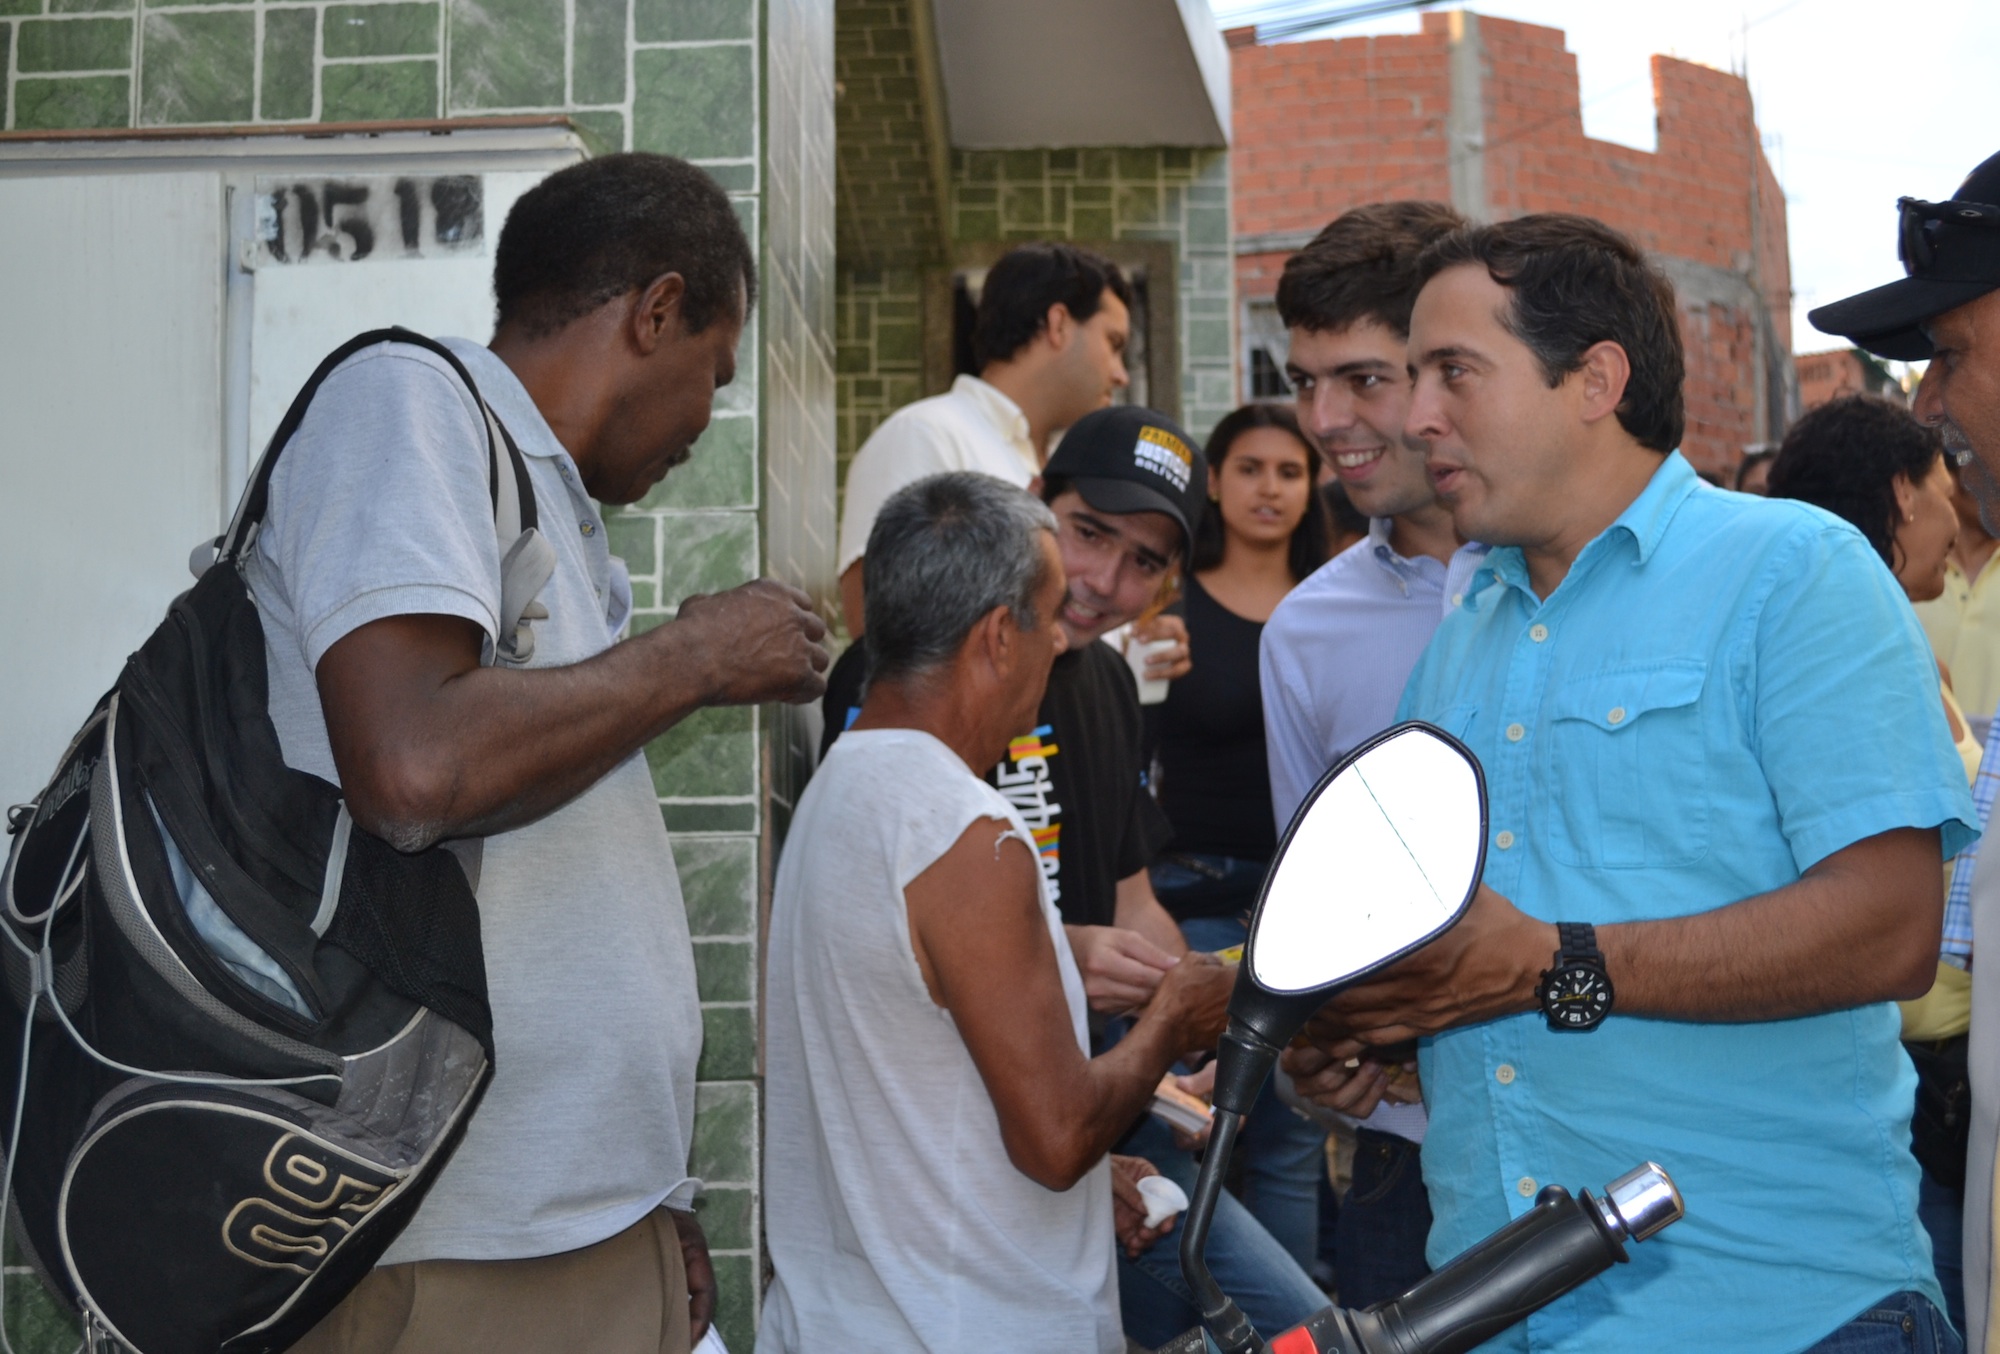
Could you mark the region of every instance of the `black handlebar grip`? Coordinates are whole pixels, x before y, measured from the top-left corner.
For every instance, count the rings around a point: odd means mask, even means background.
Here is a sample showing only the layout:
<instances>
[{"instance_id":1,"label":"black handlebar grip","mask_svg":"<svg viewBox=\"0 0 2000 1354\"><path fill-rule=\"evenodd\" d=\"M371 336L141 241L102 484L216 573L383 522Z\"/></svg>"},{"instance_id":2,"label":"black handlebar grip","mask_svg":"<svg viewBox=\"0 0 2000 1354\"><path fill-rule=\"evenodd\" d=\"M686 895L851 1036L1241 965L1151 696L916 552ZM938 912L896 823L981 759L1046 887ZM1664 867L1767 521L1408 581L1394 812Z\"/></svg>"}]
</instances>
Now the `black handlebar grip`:
<instances>
[{"instance_id":1,"label":"black handlebar grip","mask_svg":"<svg viewBox=\"0 0 2000 1354\"><path fill-rule=\"evenodd\" d=\"M1463 1354L1614 1265L1627 1261L1627 1254L1587 1191L1578 1199L1558 1185L1542 1189L1533 1208L1396 1299L1363 1311L1337 1313L1346 1330L1318 1345L1330 1354Z\"/></svg>"}]
</instances>

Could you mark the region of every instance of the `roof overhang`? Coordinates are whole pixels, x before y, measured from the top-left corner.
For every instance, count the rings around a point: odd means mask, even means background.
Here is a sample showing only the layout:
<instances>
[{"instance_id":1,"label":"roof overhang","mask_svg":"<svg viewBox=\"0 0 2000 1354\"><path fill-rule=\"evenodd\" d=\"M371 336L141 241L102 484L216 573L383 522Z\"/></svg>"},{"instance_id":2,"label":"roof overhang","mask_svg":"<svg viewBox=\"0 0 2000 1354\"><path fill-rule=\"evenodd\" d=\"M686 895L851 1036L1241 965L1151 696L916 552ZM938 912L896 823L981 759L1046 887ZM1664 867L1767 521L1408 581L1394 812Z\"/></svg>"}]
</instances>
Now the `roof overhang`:
<instances>
[{"instance_id":1,"label":"roof overhang","mask_svg":"<svg viewBox=\"0 0 2000 1354\"><path fill-rule=\"evenodd\" d=\"M932 0L953 146L967 150L1092 146L1227 146L1230 132L1230 67L1226 44L1204 0Z\"/></svg>"}]
</instances>

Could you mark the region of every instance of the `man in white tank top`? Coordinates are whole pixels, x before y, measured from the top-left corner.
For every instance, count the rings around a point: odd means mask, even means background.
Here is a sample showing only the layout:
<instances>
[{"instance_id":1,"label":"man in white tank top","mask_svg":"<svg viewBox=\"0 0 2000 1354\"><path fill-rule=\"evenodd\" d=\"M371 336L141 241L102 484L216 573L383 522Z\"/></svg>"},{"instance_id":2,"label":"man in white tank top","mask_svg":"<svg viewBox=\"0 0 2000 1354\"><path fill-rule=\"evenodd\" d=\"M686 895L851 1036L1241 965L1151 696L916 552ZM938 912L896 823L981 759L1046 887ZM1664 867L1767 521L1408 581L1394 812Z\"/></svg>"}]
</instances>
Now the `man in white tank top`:
<instances>
[{"instance_id":1,"label":"man in white tank top","mask_svg":"<svg viewBox=\"0 0 2000 1354\"><path fill-rule=\"evenodd\" d=\"M766 1232L775 1271L758 1340L759 1351L1123 1351L1113 1245L1151 1245L1132 1182L1149 1166L1106 1157L1176 1058L1219 1037L1233 973L1207 956L1189 955L1170 971L1131 1034L1102 1058L1088 1057L1084 989L1019 812L979 777L1032 722L1063 633L1053 619L1066 587L1048 510L1024 492L989 476L955 472L918 481L884 503L865 553L873 677L861 714L802 795L775 882L768 967Z\"/></svg>"}]
</instances>

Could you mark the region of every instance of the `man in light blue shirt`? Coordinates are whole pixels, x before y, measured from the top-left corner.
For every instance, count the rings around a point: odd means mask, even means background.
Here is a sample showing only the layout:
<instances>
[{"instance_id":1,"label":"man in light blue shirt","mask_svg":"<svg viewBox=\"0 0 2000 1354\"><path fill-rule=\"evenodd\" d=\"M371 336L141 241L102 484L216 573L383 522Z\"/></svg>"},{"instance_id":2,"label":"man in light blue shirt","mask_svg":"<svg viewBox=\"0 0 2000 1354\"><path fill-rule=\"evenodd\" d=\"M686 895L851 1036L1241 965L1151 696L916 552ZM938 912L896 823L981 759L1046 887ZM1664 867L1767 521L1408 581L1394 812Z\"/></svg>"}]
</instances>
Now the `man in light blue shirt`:
<instances>
[{"instance_id":1,"label":"man in light blue shirt","mask_svg":"<svg viewBox=\"0 0 2000 1354\"><path fill-rule=\"evenodd\" d=\"M1358 1048L1418 1036L1431 1120L1423 1163L1436 1217L1430 1256L1440 1262L1527 1210L1543 1183L1597 1184L1650 1157L1671 1171L1687 1196L1687 1220L1622 1266L1531 1317L1491 1347L1534 1351L1956 1351L1916 1212L1917 1167L1908 1150L1913 1081L1891 1000L1921 995L1933 978L1941 912L1938 863L1971 838L1969 793L1939 715L1935 670L1902 592L1858 532L1815 509L1710 490L1680 455L1682 359L1672 291L1623 236L1579 217L1535 216L1456 234L1429 249L1409 349L1417 380L1408 429L1428 442L1431 477L1461 531L1496 547L1414 671L1401 709L1462 737L1484 763L1491 803L1485 885L1458 926L1378 980L1340 995L1315 1023L1320 1050L1291 1059L1308 1092L1327 1093Z\"/></svg>"},{"instance_id":2,"label":"man in light blue shirt","mask_svg":"<svg viewBox=\"0 0 2000 1354\"><path fill-rule=\"evenodd\" d=\"M1424 246L1466 223L1448 205L1427 202L1392 202L1357 207L1333 221L1284 266L1276 301L1290 338L1286 374L1296 396L1300 426L1316 441L1355 505L1372 519L1368 537L1318 569L1281 601L1262 633L1260 670L1273 805L1280 835L1316 782L1356 745L1389 726L1410 671L1484 553L1482 546L1464 547L1427 477L1423 445L1404 436L1411 391L1407 370L1408 320L1421 280L1415 265ZM1431 1219L1417 1159L1426 1119L1409 1080L1387 1101L1388 1070L1372 1063L1336 1108L1358 1120L1352 1185L1335 1224L1334 1279L1343 1303L1360 1308L1400 1294L1428 1272L1424 1251ZM1318 1142L1284 1113L1254 1114L1246 1131L1254 1155L1258 1132L1302 1142L1308 1175L1323 1172Z\"/></svg>"}]
</instances>

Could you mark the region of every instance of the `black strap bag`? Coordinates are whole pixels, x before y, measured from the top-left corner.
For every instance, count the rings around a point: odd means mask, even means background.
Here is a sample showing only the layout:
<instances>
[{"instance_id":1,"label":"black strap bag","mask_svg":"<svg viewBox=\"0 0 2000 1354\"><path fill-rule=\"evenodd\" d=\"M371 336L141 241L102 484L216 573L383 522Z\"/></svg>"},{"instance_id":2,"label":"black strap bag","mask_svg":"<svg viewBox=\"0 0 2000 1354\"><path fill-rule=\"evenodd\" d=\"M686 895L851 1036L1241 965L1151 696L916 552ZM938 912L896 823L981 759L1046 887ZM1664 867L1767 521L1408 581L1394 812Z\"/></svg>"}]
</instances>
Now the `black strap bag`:
<instances>
[{"instance_id":1,"label":"black strap bag","mask_svg":"<svg viewBox=\"0 0 2000 1354\"><path fill-rule=\"evenodd\" d=\"M12 844L0 882L0 1086L12 1092L1 1193L14 1236L51 1289L99 1336L146 1354L261 1354L290 1347L360 1281L408 1221L456 1147L492 1075L493 1044L475 897L459 857L441 847L406 856L352 824L336 785L285 765L268 711L264 631L241 570L265 511L273 468L321 382L352 352L391 339L440 353L471 387L461 363L435 342L401 330L366 333L327 357L283 419L213 557L91 713L40 798L8 815ZM553 551L534 529L534 499L520 453L488 410L490 478L513 606L500 657L523 660Z\"/></svg>"}]
</instances>

